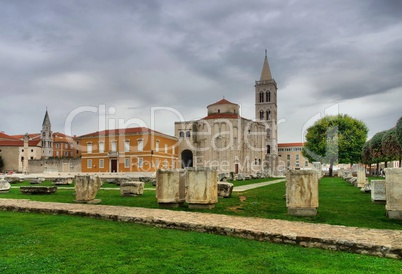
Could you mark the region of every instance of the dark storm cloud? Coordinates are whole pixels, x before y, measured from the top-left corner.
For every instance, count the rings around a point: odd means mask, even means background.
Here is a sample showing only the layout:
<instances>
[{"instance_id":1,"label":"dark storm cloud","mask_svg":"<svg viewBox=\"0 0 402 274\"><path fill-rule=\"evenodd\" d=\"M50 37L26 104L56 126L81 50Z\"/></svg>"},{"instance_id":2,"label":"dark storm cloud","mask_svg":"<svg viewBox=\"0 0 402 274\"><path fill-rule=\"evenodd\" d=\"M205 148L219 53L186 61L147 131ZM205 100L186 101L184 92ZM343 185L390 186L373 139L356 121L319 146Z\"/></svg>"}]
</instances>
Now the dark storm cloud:
<instances>
[{"instance_id":1,"label":"dark storm cloud","mask_svg":"<svg viewBox=\"0 0 402 274\"><path fill-rule=\"evenodd\" d=\"M10 115L6 121L1 120L1 130L12 133L39 131L45 107L49 108L54 129L62 130L64 117L79 107L104 104L118 108L117 115L128 118L149 114L146 109L153 106L169 106L185 113L187 119L204 116L206 106L224 97L245 107L242 112L249 118L254 118L254 81L259 79L265 50L267 49L272 74L278 84L280 94L279 111L290 127L279 132L280 136L292 136L292 128L299 127L302 122L322 110L316 109L324 105L362 100L369 104L373 95L381 94L381 100L389 100L402 85L400 74L402 49L401 20L402 6L400 1L312 1L144 1L51 1L44 1L12 1L0 3L0 86L5 109L11 113L16 102L24 106L24 111L31 120L28 125L18 116ZM395 120L400 113L385 111L377 114L387 121ZM352 113L364 120L368 115L354 107ZM86 133L85 115L81 115L81 133ZM174 124L165 123L164 132ZM378 125L369 125L375 131Z\"/></svg>"}]
</instances>

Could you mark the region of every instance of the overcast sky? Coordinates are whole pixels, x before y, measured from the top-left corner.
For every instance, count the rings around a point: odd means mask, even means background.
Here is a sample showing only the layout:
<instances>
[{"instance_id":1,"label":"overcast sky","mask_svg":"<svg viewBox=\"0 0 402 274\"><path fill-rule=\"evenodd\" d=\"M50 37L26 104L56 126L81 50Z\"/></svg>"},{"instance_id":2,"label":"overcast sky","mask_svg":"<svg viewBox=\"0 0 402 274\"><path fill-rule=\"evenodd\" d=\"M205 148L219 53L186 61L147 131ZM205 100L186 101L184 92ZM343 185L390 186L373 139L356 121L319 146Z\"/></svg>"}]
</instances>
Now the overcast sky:
<instances>
[{"instance_id":1,"label":"overcast sky","mask_svg":"<svg viewBox=\"0 0 402 274\"><path fill-rule=\"evenodd\" d=\"M12 1L0 0L0 7L0 130L10 135L40 132L46 108L48 109L53 131L79 135L107 128L121 127L147 126L169 134L174 134L174 121L199 119L206 116L206 106L223 98L240 105L243 118L255 119L254 83L260 76L266 48L272 75L278 84L279 142L301 142L304 128L325 114L345 113L368 124L370 137L379 131L391 128L402 115L402 0L283 1L254 0L178 1L80 0L72 1L16 0Z\"/></svg>"}]
</instances>

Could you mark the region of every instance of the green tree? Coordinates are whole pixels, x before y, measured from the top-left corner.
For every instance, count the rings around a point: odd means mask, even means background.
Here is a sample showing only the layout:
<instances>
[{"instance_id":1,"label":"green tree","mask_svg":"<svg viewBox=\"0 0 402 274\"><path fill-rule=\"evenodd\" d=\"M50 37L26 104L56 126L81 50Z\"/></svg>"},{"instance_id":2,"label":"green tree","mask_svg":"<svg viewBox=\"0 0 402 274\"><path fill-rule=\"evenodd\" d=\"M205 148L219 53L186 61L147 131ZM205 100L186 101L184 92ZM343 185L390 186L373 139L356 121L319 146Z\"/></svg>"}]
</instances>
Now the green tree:
<instances>
[{"instance_id":1,"label":"green tree","mask_svg":"<svg viewBox=\"0 0 402 274\"><path fill-rule=\"evenodd\" d=\"M378 175L379 169L379 163L382 162L386 162L387 160L384 154L383 155L382 144L382 138L386 131L382 131L377 133L371 138L370 143L370 150L373 161L374 162L377 164L376 171Z\"/></svg>"},{"instance_id":2,"label":"green tree","mask_svg":"<svg viewBox=\"0 0 402 274\"><path fill-rule=\"evenodd\" d=\"M302 153L310 162L317 161L330 165L329 170L329 175L332 176L333 165L336 163L348 163L353 164L361 161L361 154L363 146L367 138L368 129L366 125L362 122L347 115L340 114L335 116L326 116L319 120L312 126L307 129L306 140Z\"/></svg>"},{"instance_id":3,"label":"green tree","mask_svg":"<svg viewBox=\"0 0 402 274\"><path fill-rule=\"evenodd\" d=\"M370 149L370 139L368 142L367 140L363 146L362 151L361 162L364 164L369 165L369 171L371 175L371 165L373 162L373 161Z\"/></svg>"},{"instance_id":4,"label":"green tree","mask_svg":"<svg viewBox=\"0 0 402 274\"><path fill-rule=\"evenodd\" d=\"M384 133L382 139L382 152L385 157L388 161L392 161L397 160L399 161L399 166L401 166L402 149L398 141L396 128L394 127Z\"/></svg>"},{"instance_id":5,"label":"green tree","mask_svg":"<svg viewBox=\"0 0 402 274\"><path fill-rule=\"evenodd\" d=\"M401 116L397 122L396 127L396 133L398 142L401 148L402 146L402 118Z\"/></svg>"}]
</instances>

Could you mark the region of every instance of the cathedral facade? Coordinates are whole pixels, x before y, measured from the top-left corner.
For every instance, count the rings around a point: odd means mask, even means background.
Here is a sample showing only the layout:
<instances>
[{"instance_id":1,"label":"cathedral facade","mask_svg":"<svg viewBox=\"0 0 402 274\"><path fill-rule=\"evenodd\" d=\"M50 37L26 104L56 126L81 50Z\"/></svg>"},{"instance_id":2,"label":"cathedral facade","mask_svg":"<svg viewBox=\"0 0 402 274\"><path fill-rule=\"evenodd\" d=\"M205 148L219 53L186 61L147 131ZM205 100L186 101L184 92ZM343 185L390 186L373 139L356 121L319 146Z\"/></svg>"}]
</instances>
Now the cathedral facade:
<instances>
[{"instance_id":1,"label":"cathedral facade","mask_svg":"<svg viewBox=\"0 0 402 274\"><path fill-rule=\"evenodd\" d=\"M277 85L270 72L267 55L266 54L260 79L255 82L255 110L256 116L254 121L240 116L240 106L225 99L207 106L207 117L194 121L181 121L175 123L175 135L179 140L178 146L179 158L182 167L210 167L217 168L218 173L232 173L236 174L273 176L277 174L278 151L277 144Z\"/></svg>"}]
</instances>

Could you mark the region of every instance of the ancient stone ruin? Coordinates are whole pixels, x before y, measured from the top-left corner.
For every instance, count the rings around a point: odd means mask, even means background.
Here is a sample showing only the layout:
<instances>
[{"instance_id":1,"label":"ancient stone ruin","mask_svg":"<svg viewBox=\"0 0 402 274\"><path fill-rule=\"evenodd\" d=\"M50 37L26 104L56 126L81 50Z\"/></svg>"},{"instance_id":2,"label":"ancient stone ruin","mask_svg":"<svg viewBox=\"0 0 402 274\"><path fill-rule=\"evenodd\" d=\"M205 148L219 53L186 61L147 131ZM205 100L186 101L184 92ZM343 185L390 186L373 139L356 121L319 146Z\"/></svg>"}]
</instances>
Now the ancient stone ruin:
<instances>
[{"instance_id":1,"label":"ancient stone ruin","mask_svg":"<svg viewBox=\"0 0 402 274\"><path fill-rule=\"evenodd\" d=\"M218 182L218 197L221 198L230 198L232 194L233 189L233 185L232 183L224 182Z\"/></svg>"},{"instance_id":2,"label":"ancient stone ruin","mask_svg":"<svg viewBox=\"0 0 402 274\"><path fill-rule=\"evenodd\" d=\"M80 203L98 203L102 201L100 200L95 198L98 191L102 185L102 183L99 177L97 176L83 175L85 176L75 176L75 186L76 198L75 202Z\"/></svg>"},{"instance_id":3,"label":"ancient stone ruin","mask_svg":"<svg viewBox=\"0 0 402 274\"><path fill-rule=\"evenodd\" d=\"M136 181L126 181L128 182L124 182L120 183L120 190L121 196L138 196L143 194L144 190L144 182Z\"/></svg>"},{"instance_id":4,"label":"ancient stone ruin","mask_svg":"<svg viewBox=\"0 0 402 274\"><path fill-rule=\"evenodd\" d=\"M185 190L185 180L184 171L174 170L158 170L156 176L157 183L156 184L156 196L159 206L167 208L176 207L180 206L184 204L186 195Z\"/></svg>"},{"instance_id":5,"label":"ancient stone ruin","mask_svg":"<svg viewBox=\"0 0 402 274\"><path fill-rule=\"evenodd\" d=\"M7 181L3 179L1 180L0 181L0 194L3 193L8 193L11 187L10 183Z\"/></svg>"},{"instance_id":6,"label":"ancient stone ruin","mask_svg":"<svg viewBox=\"0 0 402 274\"><path fill-rule=\"evenodd\" d=\"M365 165L361 164L359 164L357 170L357 187L362 188L367 184L366 174L366 170Z\"/></svg>"},{"instance_id":7,"label":"ancient stone ruin","mask_svg":"<svg viewBox=\"0 0 402 274\"><path fill-rule=\"evenodd\" d=\"M212 209L218 201L217 180L217 173L216 169L206 168L187 168L185 174L185 179L187 191L186 194L186 201L189 205L189 209Z\"/></svg>"},{"instance_id":8,"label":"ancient stone ruin","mask_svg":"<svg viewBox=\"0 0 402 274\"><path fill-rule=\"evenodd\" d=\"M379 203L384 203L385 205L386 199L386 184L385 180L372 180L371 183L371 198L372 202Z\"/></svg>"},{"instance_id":9,"label":"ancient stone ruin","mask_svg":"<svg viewBox=\"0 0 402 274\"><path fill-rule=\"evenodd\" d=\"M390 219L397 219L402 220L402 168L385 168L386 194L386 208L387 214Z\"/></svg>"},{"instance_id":10,"label":"ancient stone ruin","mask_svg":"<svg viewBox=\"0 0 402 274\"><path fill-rule=\"evenodd\" d=\"M286 175L286 203L288 210L288 214L296 216L314 216L317 214L318 202L318 172L314 170L289 170Z\"/></svg>"}]
</instances>

